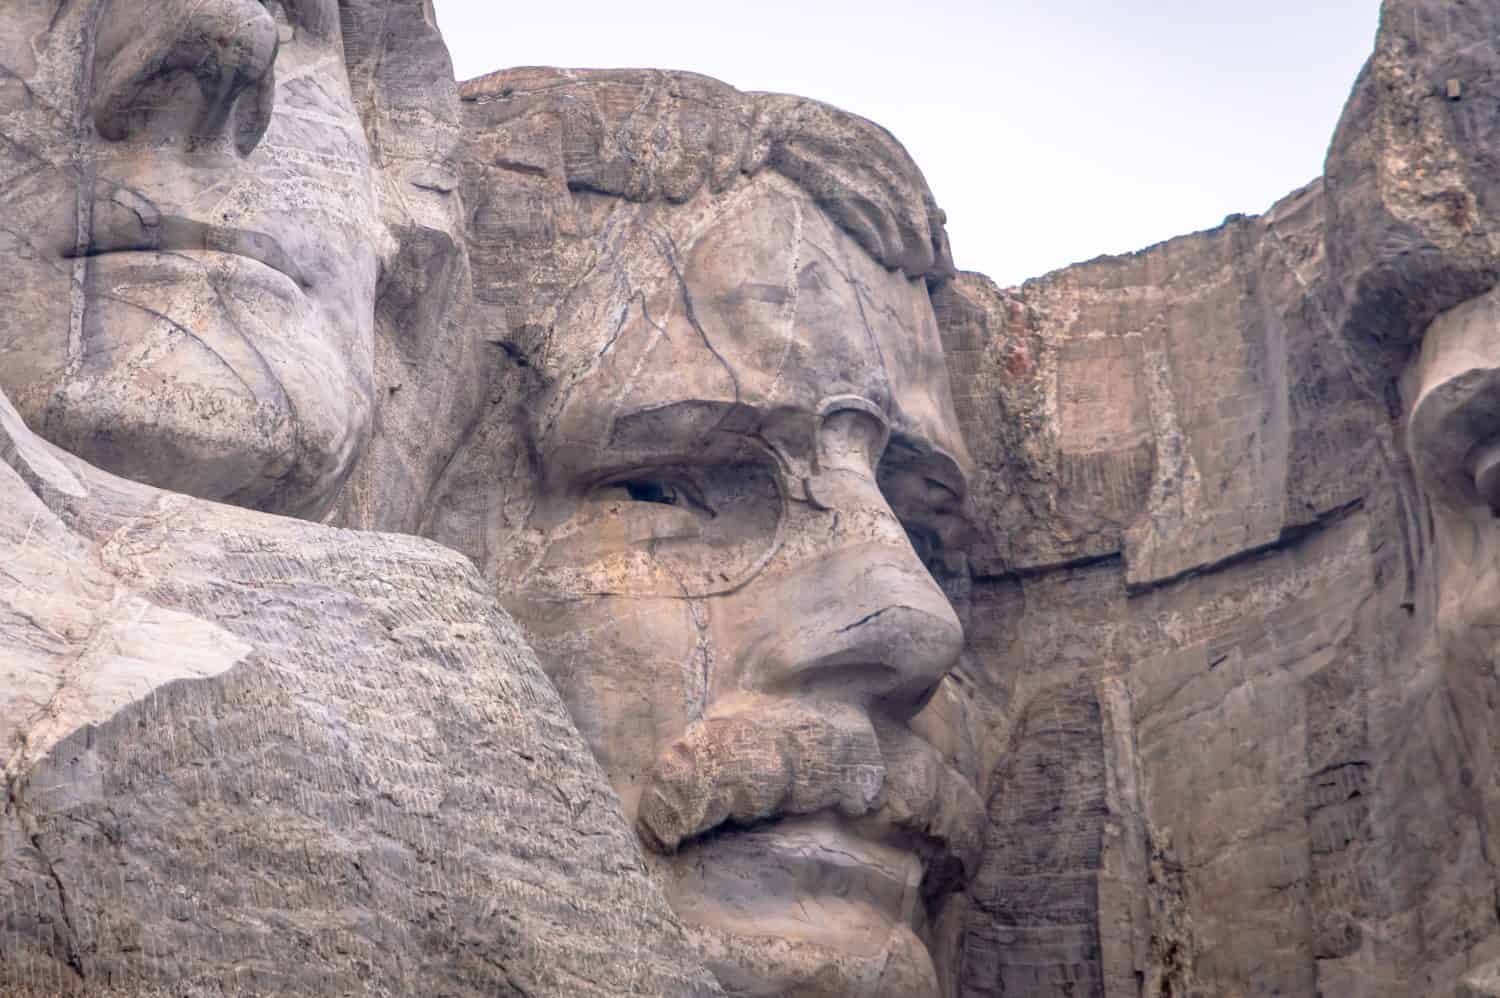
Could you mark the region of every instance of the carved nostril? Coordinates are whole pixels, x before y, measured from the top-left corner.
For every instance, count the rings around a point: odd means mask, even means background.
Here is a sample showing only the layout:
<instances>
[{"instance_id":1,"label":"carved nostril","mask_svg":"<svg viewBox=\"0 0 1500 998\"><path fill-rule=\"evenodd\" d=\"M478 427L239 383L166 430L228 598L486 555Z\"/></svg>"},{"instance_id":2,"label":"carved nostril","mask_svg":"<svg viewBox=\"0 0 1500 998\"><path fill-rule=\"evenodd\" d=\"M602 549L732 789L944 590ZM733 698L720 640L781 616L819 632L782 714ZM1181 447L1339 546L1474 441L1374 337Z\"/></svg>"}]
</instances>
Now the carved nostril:
<instances>
[{"instance_id":1,"label":"carved nostril","mask_svg":"<svg viewBox=\"0 0 1500 998\"><path fill-rule=\"evenodd\" d=\"M99 135L113 142L143 136L157 142L185 142L193 147L229 140L242 155L254 150L269 123L274 99L273 69L280 37L274 18L260 0L204 0L188 5L158 3L155 10L144 14L129 4L114 0L103 14L96 41L93 112Z\"/></svg>"}]
</instances>

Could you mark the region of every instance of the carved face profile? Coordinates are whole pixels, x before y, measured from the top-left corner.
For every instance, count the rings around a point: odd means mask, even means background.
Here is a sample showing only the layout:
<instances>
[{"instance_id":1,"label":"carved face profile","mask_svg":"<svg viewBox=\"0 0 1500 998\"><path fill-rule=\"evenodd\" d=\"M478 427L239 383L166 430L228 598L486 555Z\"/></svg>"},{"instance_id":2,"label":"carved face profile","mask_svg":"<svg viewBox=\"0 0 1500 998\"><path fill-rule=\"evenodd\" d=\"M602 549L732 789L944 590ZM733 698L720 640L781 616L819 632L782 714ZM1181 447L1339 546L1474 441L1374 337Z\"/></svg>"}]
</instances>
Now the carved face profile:
<instances>
[{"instance_id":1,"label":"carved face profile","mask_svg":"<svg viewBox=\"0 0 1500 998\"><path fill-rule=\"evenodd\" d=\"M1405 440L1421 489L1429 500L1435 564L1427 566L1435 586L1435 619L1443 652L1448 658L1474 665L1487 674L1500 657L1500 487L1500 300L1492 293L1468 301L1438 316L1425 331L1419 355L1406 375L1404 391L1409 401Z\"/></svg>"},{"instance_id":2,"label":"carved face profile","mask_svg":"<svg viewBox=\"0 0 1500 998\"><path fill-rule=\"evenodd\" d=\"M15 0L0 41L0 191L9 225L0 239L0 385L40 433L101 467L172 490L300 516L321 516L368 435L372 401L372 331L379 244L368 144L349 92L336 0L91 0L81 3Z\"/></svg>"},{"instance_id":3,"label":"carved face profile","mask_svg":"<svg viewBox=\"0 0 1500 998\"><path fill-rule=\"evenodd\" d=\"M559 216L591 235L577 257L588 261L559 304L549 338L528 363L546 379L525 404L536 493L516 530L478 556L533 645L634 823L675 911L691 929L710 967L731 993L934 998L940 985L928 946L940 901L974 867L982 826L979 800L962 762L920 737L912 726L957 660L964 636L954 609L925 564L960 513L970 459L959 434L926 277L878 260L813 190L838 197L845 187L804 183L767 168L678 198L623 199L573 187ZM678 78L643 96L638 80L582 75L581 93L560 97L542 80L540 116L582 105L637 106L677 86L711 86ZM852 186L857 170L823 150L812 155L806 169ZM871 242L897 229L890 204L864 204ZM643 115L643 131L686 144L715 125L678 133ZM896 160L899 146L864 122L858 134ZM900 191L926 191L903 151ZM656 156L623 145L609 146L634 163ZM491 84L510 101L526 80ZM927 224L912 227L933 266ZM487 219L484 191L472 191L471 209ZM461 545L469 528L436 534ZM716 83L709 100L739 97ZM590 170L585 153L568 164Z\"/></svg>"}]
</instances>

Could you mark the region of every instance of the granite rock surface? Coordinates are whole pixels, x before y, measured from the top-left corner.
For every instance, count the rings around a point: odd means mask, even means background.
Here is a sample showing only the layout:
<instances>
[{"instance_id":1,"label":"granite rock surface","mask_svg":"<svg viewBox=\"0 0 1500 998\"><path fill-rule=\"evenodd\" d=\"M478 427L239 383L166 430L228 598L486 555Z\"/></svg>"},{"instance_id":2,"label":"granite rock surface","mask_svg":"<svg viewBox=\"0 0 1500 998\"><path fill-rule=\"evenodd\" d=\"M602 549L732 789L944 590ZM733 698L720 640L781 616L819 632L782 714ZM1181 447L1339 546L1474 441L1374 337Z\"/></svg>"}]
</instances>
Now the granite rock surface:
<instances>
[{"instance_id":1,"label":"granite rock surface","mask_svg":"<svg viewBox=\"0 0 1500 998\"><path fill-rule=\"evenodd\" d=\"M959 532L970 460L957 424L931 289L952 275L941 213L909 154L879 126L809 99L741 92L708 77L662 71L520 69L465 83L462 173L475 292L472 315L495 354L488 408L452 460L427 519L428 535L472 557L529 637L645 843L652 869L724 987L733 993L939 998L950 973L955 891L977 866L982 806L974 784L973 732L950 677L964 638L941 573Z\"/></svg>"},{"instance_id":2,"label":"granite rock surface","mask_svg":"<svg viewBox=\"0 0 1500 998\"><path fill-rule=\"evenodd\" d=\"M645 868L614 796L527 645L471 565L457 554L416 538L333 529L206 502L109 477L32 436L0 399L0 514L7 550L0 616L0 734L6 747L6 801L0 825L0 991L8 995L169 994L717 994Z\"/></svg>"},{"instance_id":3,"label":"granite rock surface","mask_svg":"<svg viewBox=\"0 0 1500 998\"><path fill-rule=\"evenodd\" d=\"M959 995L1436 995L1489 993L1500 932L1492 841L1496 801L1491 610L1497 599L1488 457L1496 407L1493 76L1495 4L1384 3L1379 35L1329 149L1326 175L1269 209L1129 255L1092 260L1006 290L964 273L935 295L961 421L978 463L965 662L992 717L985 751L990 821L985 859L973 884Z\"/></svg>"},{"instance_id":4,"label":"granite rock surface","mask_svg":"<svg viewBox=\"0 0 1500 998\"><path fill-rule=\"evenodd\" d=\"M745 93L704 77L660 71L506 70L459 87L425 0L150 1L143 33L116 2L21 0L0 36L0 757L0 994L308 994L744 995L1079 998L1482 996L1499 993L1500 722L1494 689L1500 610L1500 269L1495 1L1385 0L1378 37L1330 146L1324 175L1266 210L1126 256L1097 258L1009 289L953 268L940 210L908 153L878 126L803 98Z\"/></svg>"},{"instance_id":5,"label":"granite rock surface","mask_svg":"<svg viewBox=\"0 0 1500 998\"><path fill-rule=\"evenodd\" d=\"M426 497L479 402L481 345L462 325L470 285L452 162L458 139L458 94L430 4L419 0L357 2L21 3L8 5L0 35L0 272L0 713L0 995L721 994L653 880L613 792L528 645L470 561L427 540L309 523L416 533Z\"/></svg>"}]
</instances>

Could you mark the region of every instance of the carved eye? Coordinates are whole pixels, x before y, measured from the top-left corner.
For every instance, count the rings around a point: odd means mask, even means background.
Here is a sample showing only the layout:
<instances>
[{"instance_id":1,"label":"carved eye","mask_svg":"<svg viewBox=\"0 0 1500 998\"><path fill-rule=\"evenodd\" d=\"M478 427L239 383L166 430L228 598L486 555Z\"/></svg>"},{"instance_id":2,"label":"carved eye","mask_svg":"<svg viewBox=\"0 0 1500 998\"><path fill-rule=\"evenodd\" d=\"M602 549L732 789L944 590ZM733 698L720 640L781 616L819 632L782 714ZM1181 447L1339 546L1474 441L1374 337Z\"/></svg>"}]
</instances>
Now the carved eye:
<instances>
[{"instance_id":1,"label":"carved eye","mask_svg":"<svg viewBox=\"0 0 1500 998\"><path fill-rule=\"evenodd\" d=\"M634 477L616 481L603 487L599 492L603 497L632 502L677 507L711 518L716 515L694 488L687 483L676 479L649 477Z\"/></svg>"},{"instance_id":2,"label":"carved eye","mask_svg":"<svg viewBox=\"0 0 1500 998\"><path fill-rule=\"evenodd\" d=\"M679 505L681 497L676 487L668 483L649 480L632 480L620 483L616 487L623 490L632 501L654 503L674 506Z\"/></svg>"}]
</instances>

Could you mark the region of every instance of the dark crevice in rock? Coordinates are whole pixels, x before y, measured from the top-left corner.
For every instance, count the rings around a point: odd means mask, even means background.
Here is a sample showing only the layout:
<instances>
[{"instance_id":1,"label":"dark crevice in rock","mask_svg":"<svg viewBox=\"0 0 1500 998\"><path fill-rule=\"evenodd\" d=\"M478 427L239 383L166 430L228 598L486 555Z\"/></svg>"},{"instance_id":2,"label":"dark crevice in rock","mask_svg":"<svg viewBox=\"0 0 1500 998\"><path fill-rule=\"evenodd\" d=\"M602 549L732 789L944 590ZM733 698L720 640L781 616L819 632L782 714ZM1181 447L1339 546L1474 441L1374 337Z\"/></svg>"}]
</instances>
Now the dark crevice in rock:
<instances>
[{"instance_id":1,"label":"dark crevice in rock","mask_svg":"<svg viewBox=\"0 0 1500 998\"><path fill-rule=\"evenodd\" d=\"M1128 585L1127 590L1131 596L1140 595L1178 583L1190 578L1216 573L1274 552L1293 547L1326 529L1339 523L1363 507L1364 498L1358 498L1326 512L1309 522L1286 527L1275 541L1243 550L1221 560L1193 568L1187 571L1145 583Z\"/></svg>"}]
</instances>

